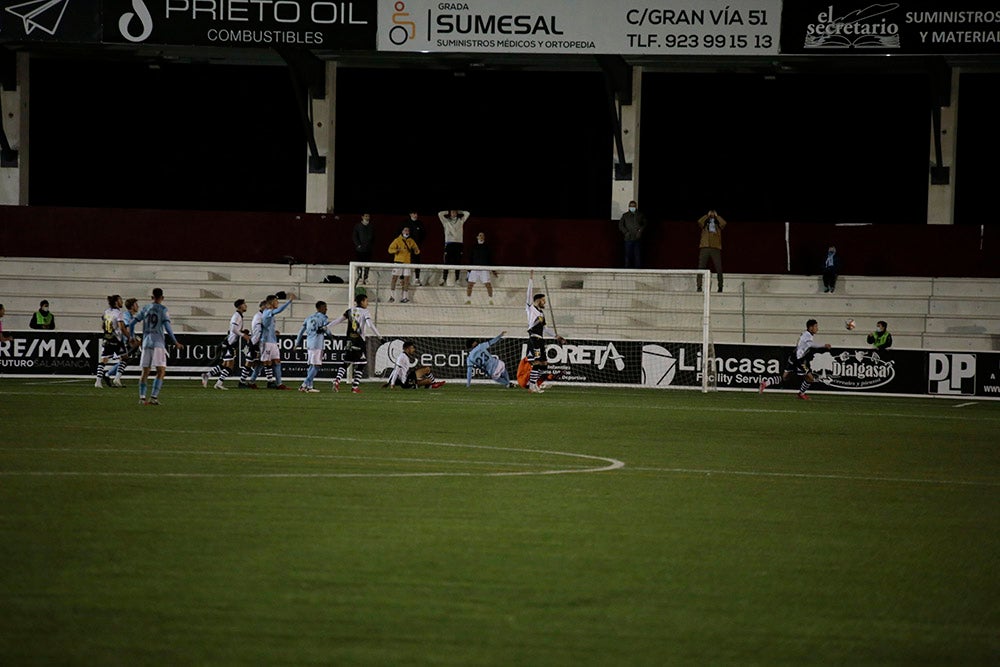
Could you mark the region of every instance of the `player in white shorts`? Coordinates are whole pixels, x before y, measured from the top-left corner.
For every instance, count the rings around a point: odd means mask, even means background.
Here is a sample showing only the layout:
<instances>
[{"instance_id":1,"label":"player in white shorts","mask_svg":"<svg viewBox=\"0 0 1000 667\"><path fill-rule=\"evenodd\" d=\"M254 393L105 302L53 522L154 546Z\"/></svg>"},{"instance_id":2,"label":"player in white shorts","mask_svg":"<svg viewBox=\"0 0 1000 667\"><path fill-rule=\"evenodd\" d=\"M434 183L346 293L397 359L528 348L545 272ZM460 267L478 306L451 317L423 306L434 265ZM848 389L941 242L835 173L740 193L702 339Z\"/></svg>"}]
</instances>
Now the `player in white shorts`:
<instances>
[{"instance_id":1,"label":"player in white shorts","mask_svg":"<svg viewBox=\"0 0 1000 667\"><path fill-rule=\"evenodd\" d=\"M142 369L139 385L140 403L146 405L159 405L158 396L164 380L167 364L166 343L165 338L168 334L176 348L183 348L182 344L178 342L171 326L168 310L163 304L163 289L155 288L152 292L152 303L148 304L135 315L129 329L130 339L134 340L135 327L138 322L143 322L142 352L140 364ZM152 367L156 367L157 373L152 383L152 390L148 401L146 396L147 380Z\"/></svg>"}]
</instances>

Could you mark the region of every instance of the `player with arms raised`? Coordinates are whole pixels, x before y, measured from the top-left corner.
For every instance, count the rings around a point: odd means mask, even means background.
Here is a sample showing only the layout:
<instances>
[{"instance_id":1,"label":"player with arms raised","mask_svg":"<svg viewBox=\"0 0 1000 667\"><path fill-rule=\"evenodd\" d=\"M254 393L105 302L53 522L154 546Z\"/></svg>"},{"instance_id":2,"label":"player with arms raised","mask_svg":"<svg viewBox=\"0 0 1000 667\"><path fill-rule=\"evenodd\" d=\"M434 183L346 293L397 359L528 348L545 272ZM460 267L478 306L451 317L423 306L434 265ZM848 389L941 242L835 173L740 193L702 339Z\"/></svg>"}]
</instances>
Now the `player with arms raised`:
<instances>
[{"instance_id":1,"label":"player with arms raised","mask_svg":"<svg viewBox=\"0 0 1000 667\"><path fill-rule=\"evenodd\" d=\"M545 351L545 336L555 337L561 345L567 341L546 325L544 311L546 304L546 295L541 293L533 293L533 277L534 271L529 272L526 300L526 310L529 340L528 347L528 356L532 365L528 387L532 393L540 393L544 391L538 384L539 375L543 369L547 367L547 359Z\"/></svg>"}]
</instances>

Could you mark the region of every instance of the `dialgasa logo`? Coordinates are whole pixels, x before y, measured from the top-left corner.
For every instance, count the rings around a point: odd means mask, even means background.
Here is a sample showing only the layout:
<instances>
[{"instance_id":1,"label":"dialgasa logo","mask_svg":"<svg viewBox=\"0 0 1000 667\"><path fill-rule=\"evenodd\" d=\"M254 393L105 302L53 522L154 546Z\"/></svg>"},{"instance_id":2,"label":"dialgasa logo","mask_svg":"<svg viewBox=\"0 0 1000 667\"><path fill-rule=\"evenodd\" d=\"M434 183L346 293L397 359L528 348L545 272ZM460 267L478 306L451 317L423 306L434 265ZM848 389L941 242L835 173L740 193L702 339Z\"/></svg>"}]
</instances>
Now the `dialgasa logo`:
<instances>
[{"instance_id":1,"label":"dialgasa logo","mask_svg":"<svg viewBox=\"0 0 1000 667\"><path fill-rule=\"evenodd\" d=\"M895 375L894 361L883 360L876 351L863 351L859 350L852 353L845 351L837 355L826 352L816 354L813 358L811 364L812 371L818 381L835 388L851 390L870 389L887 385L892 381Z\"/></svg>"},{"instance_id":2,"label":"dialgasa logo","mask_svg":"<svg viewBox=\"0 0 1000 667\"><path fill-rule=\"evenodd\" d=\"M899 3L872 4L861 9L843 13L832 4L818 14L815 23L807 24L804 44L804 48L846 48L867 49L900 48L899 24L891 21L889 16L901 7Z\"/></svg>"},{"instance_id":3,"label":"dialgasa logo","mask_svg":"<svg viewBox=\"0 0 1000 667\"><path fill-rule=\"evenodd\" d=\"M132 0L132 4L133 12L126 12L119 17L118 27L122 37L131 42L143 42L150 36L153 27L152 18L148 9L142 0ZM141 31L137 35L132 32L132 25L137 18Z\"/></svg>"},{"instance_id":4,"label":"dialgasa logo","mask_svg":"<svg viewBox=\"0 0 1000 667\"><path fill-rule=\"evenodd\" d=\"M53 36L57 31L68 4L69 0L32 0L7 7L6 11L20 18L23 22L25 34L29 35L36 29Z\"/></svg>"}]
</instances>

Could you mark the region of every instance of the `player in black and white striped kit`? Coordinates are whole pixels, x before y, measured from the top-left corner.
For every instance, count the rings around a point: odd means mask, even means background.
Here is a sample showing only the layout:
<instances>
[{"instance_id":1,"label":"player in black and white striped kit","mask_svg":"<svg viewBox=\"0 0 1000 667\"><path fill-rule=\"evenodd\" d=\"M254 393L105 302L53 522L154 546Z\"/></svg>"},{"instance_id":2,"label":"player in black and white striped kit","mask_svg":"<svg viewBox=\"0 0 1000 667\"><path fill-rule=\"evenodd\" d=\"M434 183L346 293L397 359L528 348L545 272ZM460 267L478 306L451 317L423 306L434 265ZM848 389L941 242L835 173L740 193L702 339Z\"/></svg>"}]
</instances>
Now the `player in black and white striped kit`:
<instances>
[{"instance_id":1,"label":"player in black and white striped kit","mask_svg":"<svg viewBox=\"0 0 1000 667\"><path fill-rule=\"evenodd\" d=\"M359 367L366 365L365 348L366 331L370 330L377 338L381 337L371 318L368 309L368 297L364 294L356 294L355 299L355 306L348 309L338 318L329 322L327 327L331 328L336 325L347 322L347 330L348 348L345 354L344 362L339 369L333 383L333 392L339 392L340 383L349 371L351 371L352 393L361 393L360 386L361 371Z\"/></svg>"},{"instance_id":2,"label":"player in black and white striped kit","mask_svg":"<svg viewBox=\"0 0 1000 667\"><path fill-rule=\"evenodd\" d=\"M257 313L253 316L249 335L244 350L244 365L241 371L241 377L238 388L245 389L257 389L255 382L261 367L259 359L259 344L262 333L262 324L263 310L267 301L261 301Z\"/></svg>"},{"instance_id":3,"label":"player in black and white striped kit","mask_svg":"<svg viewBox=\"0 0 1000 667\"><path fill-rule=\"evenodd\" d=\"M528 357L532 365L527 388L533 393L540 393L544 391L538 384L539 375L548 364L545 350L545 335L554 336L560 344L566 343L565 339L557 334L554 330L546 326L544 311L546 304L546 295L541 293L533 294L533 269L529 274L525 307L527 316L529 341L528 346Z\"/></svg>"},{"instance_id":4,"label":"player in black and white striped kit","mask_svg":"<svg viewBox=\"0 0 1000 667\"><path fill-rule=\"evenodd\" d=\"M227 335L222 344L221 358L218 364L208 373L202 374L202 383L206 388L210 377L219 377L214 385L214 389L225 390L224 381L230 374L234 366L241 340L249 340L249 335L243 332L243 315L247 308L245 299L237 299L234 303L235 311L231 318Z\"/></svg>"},{"instance_id":5,"label":"player in black and white striped kit","mask_svg":"<svg viewBox=\"0 0 1000 667\"><path fill-rule=\"evenodd\" d=\"M811 360L818 349L831 349L831 344L816 342L814 336L819 330L819 325L815 319L811 319L806 322L806 328L800 336L795 349L789 356L782 377L777 376L766 379L760 383L759 392L763 392L765 388L781 384L794 373L801 379L799 390L797 395L799 399L811 400L807 393L808 389L814 380L811 369Z\"/></svg>"}]
</instances>

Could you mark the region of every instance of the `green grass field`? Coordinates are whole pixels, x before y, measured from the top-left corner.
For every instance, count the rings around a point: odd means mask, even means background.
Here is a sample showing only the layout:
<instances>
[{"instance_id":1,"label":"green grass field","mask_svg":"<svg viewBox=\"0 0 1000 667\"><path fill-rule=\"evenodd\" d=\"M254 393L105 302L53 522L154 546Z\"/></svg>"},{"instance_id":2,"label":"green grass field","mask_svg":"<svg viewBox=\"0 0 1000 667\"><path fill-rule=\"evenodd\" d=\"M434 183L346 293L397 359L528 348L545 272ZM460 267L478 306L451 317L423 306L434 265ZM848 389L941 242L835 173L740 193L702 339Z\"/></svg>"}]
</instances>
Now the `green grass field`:
<instances>
[{"instance_id":1,"label":"green grass field","mask_svg":"<svg viewBox=\"0 0 1000 667\"><path fill-rule=\"evenodd\" d=\"M440 391L392 391L366 386L362 395L324 393L212 391L191 380L168 379L158 407L137 406L136 390L95 390L91 382L1 379L0 410L5 436L0 461L0 664L576 665L998 664L1000 650L1000 403L821 395L808 404L784 393L753 394L557 387L540 396L489 386L448 385Z\"/></svg>"}]
</instances>

